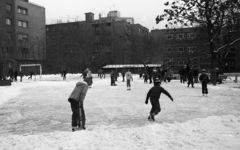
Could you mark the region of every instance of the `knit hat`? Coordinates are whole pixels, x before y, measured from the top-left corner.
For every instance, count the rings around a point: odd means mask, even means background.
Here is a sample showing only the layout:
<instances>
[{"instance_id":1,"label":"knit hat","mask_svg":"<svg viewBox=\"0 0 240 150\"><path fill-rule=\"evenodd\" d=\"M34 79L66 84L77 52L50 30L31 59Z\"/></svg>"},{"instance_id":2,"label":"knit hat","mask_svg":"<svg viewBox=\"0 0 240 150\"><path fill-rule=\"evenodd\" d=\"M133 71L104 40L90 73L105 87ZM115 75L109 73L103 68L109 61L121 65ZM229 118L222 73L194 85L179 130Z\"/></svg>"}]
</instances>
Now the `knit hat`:
<instances>
[{"instance_id":1,"label":"knit hat","mask_svg":"<svg viewBox=\"0 0 240 150\"><path fill-rule=\"evenodd\" d=\"M158 78L156 78L154 82L154 84L158 84L157 85L161 83L161 80Z\"/></svg>"}]
</instances>

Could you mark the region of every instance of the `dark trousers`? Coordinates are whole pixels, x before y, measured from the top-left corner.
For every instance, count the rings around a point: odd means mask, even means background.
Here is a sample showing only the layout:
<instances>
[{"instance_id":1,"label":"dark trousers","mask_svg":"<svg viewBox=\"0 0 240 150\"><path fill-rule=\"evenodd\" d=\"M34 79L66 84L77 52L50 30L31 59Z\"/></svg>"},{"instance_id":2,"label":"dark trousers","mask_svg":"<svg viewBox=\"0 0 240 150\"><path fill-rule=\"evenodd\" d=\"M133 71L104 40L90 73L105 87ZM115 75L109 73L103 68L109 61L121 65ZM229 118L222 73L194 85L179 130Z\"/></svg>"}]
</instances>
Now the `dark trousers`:
<instances>
[{"instance_id":1,"label":"dark trousers","mask_svg":"<svg viewBox=\"0 0 240 150\"><path fill-rule=\"evenodd\" d=\"M72 112L72 127L78 127L76 126L81 127L79 126L80 124L80 120L82 123L82 127L85 127L86 118L85 117L85 113L83 105L83 103L80 107L79 109L79 104L80 103L74 100L70 100ZM80 113L80 111L78 110L81 109L81 117L80 115L79 111Z\"/></svg>"},{"instance_id":2,"label":"dark trousers","mask_svg":"<svg viewBox=\"0 0 240 150\"><path fill-rule=\"evenodd\" d=\"M185 81L184 76L182 74L180 77L180 83L184 83Z\"/></svg>"},{"instance_id":3,"label":"dark trousers","mask_svg":"<svg viewBox=\"0 0 240 150\"><path fill-rule=\"evenodd\" d=\"M188 88L190 84L191 84L193 88L194 84L193 79L188 79Z\"/></svg>"},{"instance_id":4,"label":"dark trousers","mask_svg":"<svg viewBox=\"0 0 240 150\"><path fill-rule=\"evenodd\" d=\"M125 79L125 75L122 75L123 81L124 83Z\"/></svg>"},{"instance_id":5,"label":"dark trousers","mask_svg":"<svg viewBox=\"0 0 240 150\"><path fill-rule=\"evenodd\" d=\"M63 74L63 80L66 80L66 74Z\"/></svg>"},{"instance_id":6,"label":"dark trousers","mask_svg":"<svg viewBox=\"0 0 240 150\"><path fill-rule=\"evenodd\" d=\"M127 87L131 87L130 80L127 79Z\"/></svg>"},{"instance_id":7,"label":"dark trousers","mask_svg":"<svg viewBox=\"0 0 240 150\"><path fill-rule=\"evenodd\" d=\"M149 79L145 78L144 79L144 83L147 83L147 80Z\"/></svg>"},{"instance_id":8,"label":"dark trousers","mask_svg":"<svg viewBox=\"0 0 240 150\"><path fill-rule=\"evenodd\" d=\"M152 83L152 75L149 75L149 83Z\"/></svg>"},{"instance_id":9,"label":"dark trousers","mask_svg":"<svg viewBox=\"0 0 240 150\"><path fill-rule=\"evenodd\" d=\"M150 112L152 114L153 112L156 116L161 110L160 105L158 98L150 97L150 101L151 101L152 108Z\"/></svg>"},{"instance_id":10,"label":"dark trousers","mask_svg":"<svg viewBox=\"0 0 240 150\"><path fill-rule=\"evenodd\" d=\"M117 85L115 83L115 78L113 77L111 77L111 86Z\"/></svg>"},{"instance_id":11,"label":"dark trousers","mask_svg":"<svg viewBox=\"0 0 240 150\"><path fill-rule=\"evenodd\" d=\"M207 84L203 83L202 84L202 94L208 94Z\"/></svg>"}]
</instances>

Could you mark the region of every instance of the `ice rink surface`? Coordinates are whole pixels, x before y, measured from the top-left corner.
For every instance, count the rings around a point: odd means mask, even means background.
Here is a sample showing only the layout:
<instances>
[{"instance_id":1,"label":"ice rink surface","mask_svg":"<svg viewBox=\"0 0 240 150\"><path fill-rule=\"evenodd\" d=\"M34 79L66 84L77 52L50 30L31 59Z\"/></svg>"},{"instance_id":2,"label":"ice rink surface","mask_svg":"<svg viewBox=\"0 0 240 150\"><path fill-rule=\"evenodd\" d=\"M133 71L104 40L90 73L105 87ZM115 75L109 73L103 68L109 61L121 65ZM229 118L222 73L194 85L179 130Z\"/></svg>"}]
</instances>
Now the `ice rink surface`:
<instances>
[{"instance_id":1,"label":"ice rink surface","mask_svg":"<svg viewBox=\"0 0 240 150\"><path fill-rule=\"evenodd\" d=\"M126 82L122 82L122 78L118 77L117 86L110 86L110 78L100 79L94 75L92 88L88 90L84 104L86 116L86 131L75 132L71 133L71 113L70 104L67 100L78 81L83 81L79 74L67 74L67 80L63 81L60 75L43 75L41 82L37 75L36 82L25 77L22 83L13 82L11 87L0 87L0 150L5 149L93 149L188 149L224 149L240 149L240 84L228 79L224 84L215 86L209 85L209 93L208 97L203 97L201 91L201 84L195 84L195 88L187 88L187 84L181 84L178 80L174 80L169 83L162 83L162 86L174 97L174 103L166 96L162 93L160 101L162 111L155 117L156 121L152 122L146 121L152 104L145 105L146 94L153 84L144 84L142 79L135 75L132 83L132 91L127 91Z\"/></svg>"}]
</instances>

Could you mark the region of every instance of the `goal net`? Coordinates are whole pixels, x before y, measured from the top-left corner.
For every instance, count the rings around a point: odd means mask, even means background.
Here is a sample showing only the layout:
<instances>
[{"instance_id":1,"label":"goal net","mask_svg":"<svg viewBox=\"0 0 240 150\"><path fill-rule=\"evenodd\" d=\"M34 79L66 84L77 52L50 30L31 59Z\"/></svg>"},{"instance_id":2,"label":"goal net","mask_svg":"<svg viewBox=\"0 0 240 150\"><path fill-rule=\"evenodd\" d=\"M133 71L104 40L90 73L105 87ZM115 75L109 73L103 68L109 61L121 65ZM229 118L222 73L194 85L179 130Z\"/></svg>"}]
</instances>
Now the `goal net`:
<instances>
[{"instance_id":1,"label":"goal net","mask_svg":"<svg viewBox=\"0 0 240 150\"><path fill-rule=\"evenodd\" d=\"M42 72L42 68L41 64L24 64L20 65L20 71L22 71L22 67L38 67L39 66L40 80L41 82ZM36 75L34 80L36 81Z\"/></svg>"}]
</instances>

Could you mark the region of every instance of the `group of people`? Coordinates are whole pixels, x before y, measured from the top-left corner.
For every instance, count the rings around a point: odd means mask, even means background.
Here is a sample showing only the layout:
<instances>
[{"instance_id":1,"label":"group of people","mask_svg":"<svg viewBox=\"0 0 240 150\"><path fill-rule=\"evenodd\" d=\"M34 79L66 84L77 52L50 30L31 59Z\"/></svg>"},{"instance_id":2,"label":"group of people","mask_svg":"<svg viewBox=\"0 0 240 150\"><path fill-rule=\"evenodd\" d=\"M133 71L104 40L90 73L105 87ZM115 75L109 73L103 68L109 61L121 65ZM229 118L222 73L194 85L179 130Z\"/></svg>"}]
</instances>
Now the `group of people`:
<instances>
[{"instance_id":1,"label":"group of people","mask_svg":"<svg viewBox=\"0 0 240 150\"><path fill-rule=\"evenodd\" d=\"M85 130L85 124L86 120L85 113L83 105L85 97L89 87L91 86L92 82L92 77L90 69L86 69L82 75L84 80L77 83L76 86L70 95L68 99L70 103L72 111L72 131ZM152 106L148 118L149 121L155 121L155 117L161 110L160 103L159 101L161 93L165 94L169 97L171 101L175 101L174 100L170 93L161 86L161 83L166 81L170 82L172 80L171 79L168 81L167 76L172 76L172 72L170 68L166 68L166 70L161 69L161 67L158 71L155 67L151 72L146 73L148 75L149 83L153 83L154 86L149 90L146 97L145 104L148 104L149 98ZM207 95L208 93L207 84L209 83L209 79L208 74L207 74L205 69L203 69L201 74L199 78L195 80L198 80L201 82L202 86L202 91L203 95ZM126 76L127 86L127 90L131 90L131 81L133 81L132 73L131 73L129 69L125 72L124 68L121 72L123 79L122 81L124 82ZM115 82L119 76L119 72L116 70L114 70L110 72L111 86L116 86ZM193 70L190 68L185 80L183 81L189 80L189 74L193 74ZM187 82L188 86L193 83L193 80ZM146 79L144 77L144 79L144 83Z\"/></svg>"},{"instance_id":2,"label":"group of people","mask_svg":"<svg viewBox=\"0 0 240 150\"><path fill-rule=\"evenodd\" d=\"M18 75L20 78L20 82L22 82L23 76L24 75L22 71L20 69L19 73L16 68L13 72L13 70L14 69L10 68L8 74L9 77L11 81L19 82L18 81L18 77L17 79ZM30 77L29 75L28 79L32 79L32 77L34 73L32 70L30 73ZM6 81L6 78L5 79Z\"/></svg>"},{"instance_id":3,"label":"group of people","mask_svg":"<svg viewBox=\"0 0 240 150\"><path fill-rule=\"evenodd\" d=\"M85 97L89 87L92 83L91 81L91 77L87 75L88 76L83 76L85 80L77 82L75 87L68 99L72 112L72 131L74 132L80 130L86 130L85 126L86 118L84 108L83 106ZM160 86L161 84L161 79L157 77L153 79L154 86L148 91L145 102L147 105L148 103L149 98L152 106L152 107L150 111L150 115L148 116L148 120L151 121L155 121L155 115L157 115L161 110L159 99L162 92L166 95L173 101L173 99L169 92L164 89L164 88ZM126 76L126 80L127 90L131 90L131 81L133 81L132 73L128 68L127 71L123 70L121 72L123 79L123 83L125 80ZM120 76L116 74L117 70L114 70L110 72L111 84L112 86L116 86L115 81L116 81L116 77ZM89 73L89 69L84 70L84 74Z\"/></svg>"},{"instance_id":4,"label":"group of people","mask_svg":"<svg viewBox=\"0 0 240 150\"><path fill-rule=\"evenodd\" d=\"M140 79L143 75L144 81L144 83L148 83L148 79L150 84L153 83L154 83L155 80L158 79L162 82L170 82L172 80L173 76L173 71L168 67L167 66L164 70L162 67L158 69L156 68L151 69L151 68L147 66L146 69L146 70L144 74L140 73Z\"/></svg>"}]
</instances>

